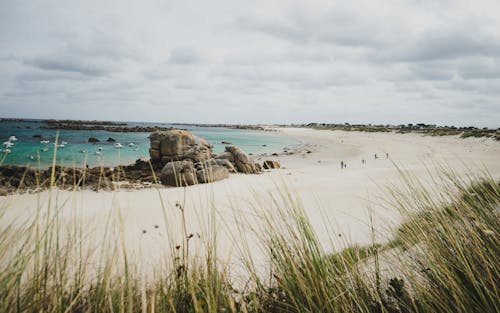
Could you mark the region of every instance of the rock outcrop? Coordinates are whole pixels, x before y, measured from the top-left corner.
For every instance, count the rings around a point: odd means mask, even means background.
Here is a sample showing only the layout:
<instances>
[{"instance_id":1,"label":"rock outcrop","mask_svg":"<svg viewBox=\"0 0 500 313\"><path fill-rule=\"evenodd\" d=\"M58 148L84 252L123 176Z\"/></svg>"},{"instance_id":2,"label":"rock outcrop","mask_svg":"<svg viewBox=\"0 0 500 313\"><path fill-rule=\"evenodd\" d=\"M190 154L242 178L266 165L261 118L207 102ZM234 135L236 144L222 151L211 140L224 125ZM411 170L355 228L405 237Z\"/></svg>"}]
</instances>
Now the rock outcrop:
<instances>
[{"instance_id":1,"label":"rock outcrop","mask_svg":"<svg viewBox=\"0 0 500 313\"><path fill-rule=\"evenodd\" d=\"M196 174L197 172L197 178L199 183L208 183L218 181L229 177L229 172L227 168L223 166L219 165L215 159L211 159L203 162L199 162L195 164Z\"/></svg>"},{"instance_id":2,"label":"rock outcrop","mask_svg":"<svg viewBox=\"0 0 500 313\"><path fill-rule=\"evenodd\" d=\"M230 173L236 173L237 171L233 164L227 159L215 159L216 162L218 166L220 166L225 167L228 171Z\"/></svg>"},{"instance_id":3,"label":"rock outcrop","mask_svg":"<svg viewBox=\"0 0 500 313\"><path fill-rule=\"evenodd\" d=\"M91 143L95 143L100 142L100 140L96 138L92 137L90 137L89 139L88 137L88 142Z\"/></svg>"},{"instance_id":4,"label":"rock outcrop","mask_svg":"<svg viewBox=\"0 0 500 313\"><path fill-rule=\"evenodd\" d=\"M187 186L191 185L198 184L197 174L192 161L185 160L183 161L176 161L168 162L163 168L160 175L160 181L165 185L182 187L180 186Z\"/></svg>"},{"instance_id":5,"label":"rock outcrop","mask_svg":"<svg viewBox=\"0 0 500 313\"><path fill-rule=\"evenodd\" d=\"M229 172L227 168L217 164L216 160L211 159L201 162L193 163L192 161L188 160L168 162L163 168L160 175L160 180L164 185L180 187L181 186L188 186L200 183L208 183L217 181L228 178Z\"/></svg>"},{"instance_id":6,"label":"rock outcrop","mask_svg":"<svg viewBox=\"0 0 500 313\"><path fill-rule=\"evenodd\" d=\"M200 162L212 158L212 146L205 140L196 136L189 132L184 130L170 130L166 131L161 131L153 132L150 136L151 145L149 150L152 162L161 162L165 163L175 161L191 160L193 162Z\"/></svg>"},{"instance_id":7,"label":"rock outcrop","mask_svg":"<svg viewBox=\"0 0 500 313\"><path fill-rule=\"evenodd\" d=\"M261 171L260 165L256 163L245 153L239 147L233 146L226 146L225 148L226 152L216 158L219 159L225 159L234 164L234 166L238 172L249 174L253 174L260 173Z\"/></svg>"}]
</instances>

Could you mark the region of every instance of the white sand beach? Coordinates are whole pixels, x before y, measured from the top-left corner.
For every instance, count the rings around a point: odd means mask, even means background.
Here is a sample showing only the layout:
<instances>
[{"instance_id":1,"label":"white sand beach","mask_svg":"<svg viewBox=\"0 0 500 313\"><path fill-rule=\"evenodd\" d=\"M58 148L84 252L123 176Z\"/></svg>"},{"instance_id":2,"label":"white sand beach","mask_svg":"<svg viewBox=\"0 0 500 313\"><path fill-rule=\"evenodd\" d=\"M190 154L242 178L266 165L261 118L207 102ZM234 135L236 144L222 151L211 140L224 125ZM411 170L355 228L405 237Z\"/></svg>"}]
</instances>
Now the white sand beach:
<instances>
[{"instance_id":1,"label":"white sand beach","mask_svg":"<svg viewBox=\"0 0 500 313\"><path fill-rule=\"evenodd\" d=\"M327 249L331 249L328 238L334 237L338 239L337 248L346 242L364 244L369 244L372 240L368 215L371 209L378 240L388 240L390 226L399 223L400 217L396 210L388 207L385 200L389 199L385 190L389 186L402 186L402 179L395 164L424 181L432 180L430 173L437 174L444 164L460 175L467 173L479 174L486 170L496 179L500 178L500 142L483 138L433 137L409 134L348 132L291 128L280 128L278 132L302 141L301 147L293 153L270 157L281 162L282 169L268 171L259 175L232 174L229 179L213 183L182 188L166 188L111 192L77 191L52 191L51 204L57 203L61 225L65 228L82 223L89 244L97 245L109 229L108 223L114 224L123 230L124 242L131 259L137 258L139 267L144 268L156 264L168 250L170 231L173 245L179 244L182 232L181 213L175 203L183 203L186 216L187 233L195 235L192 244L195 249L206 243L210 212L214 212L218 237L220 258L227 258L241 247L241 233L251 236L252 231L247 229L240 231L239 225L254 224L255 205L264 210L274 210L269 194L276 196L287 187L292 195L300 200L316 231ZM39 194L23 194L0 197L0 205L4 213L0 227L5 228L11 224L20 226L26 218L36 216L37 207L41 208L42 213L46 211L50 192L46 191ZM340 169L341 160L347 164L346 168ZM260 253L257 247L250 247L256 254ZM112 242L121 242L117 236ZM366 164L361 164L364 157Z\"/></svg>"}]
</instances>

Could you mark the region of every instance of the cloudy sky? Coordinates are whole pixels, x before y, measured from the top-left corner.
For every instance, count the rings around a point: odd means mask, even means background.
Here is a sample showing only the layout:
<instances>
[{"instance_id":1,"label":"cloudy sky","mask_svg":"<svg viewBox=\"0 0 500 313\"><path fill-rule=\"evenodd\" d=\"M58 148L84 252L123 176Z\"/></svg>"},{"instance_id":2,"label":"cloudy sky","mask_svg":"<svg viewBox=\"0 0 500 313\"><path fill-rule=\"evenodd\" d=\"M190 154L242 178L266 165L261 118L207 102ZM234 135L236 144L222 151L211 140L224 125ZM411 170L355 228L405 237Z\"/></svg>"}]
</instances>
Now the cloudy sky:
<instances>
[{"instance_id":1,"label":"cloudy sky","mask_svg":"<svg viewBox=\"0 0 500 313\"><path fill-rule=\"evenodd\" d=\"M305 1L193 1L187 0L102 1L0 0L0 117L99 119L170 122L237 123L347 122L360 123L408 123L413 122L500 127L500 1L467 0Z\"/></svg>"}]
</instances>

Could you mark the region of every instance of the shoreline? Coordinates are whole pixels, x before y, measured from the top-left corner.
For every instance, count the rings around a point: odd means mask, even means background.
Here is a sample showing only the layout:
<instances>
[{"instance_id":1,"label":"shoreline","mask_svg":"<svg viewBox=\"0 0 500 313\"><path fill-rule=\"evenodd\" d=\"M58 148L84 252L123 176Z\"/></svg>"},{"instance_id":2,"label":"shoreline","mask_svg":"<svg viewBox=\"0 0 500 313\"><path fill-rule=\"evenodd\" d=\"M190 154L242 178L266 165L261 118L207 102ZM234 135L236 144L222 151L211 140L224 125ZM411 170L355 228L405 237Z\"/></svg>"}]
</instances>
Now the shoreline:
<instances>
[{"instance_id":1,"label":"shoreline","mask_svg":"<svg viewBox=\"0 0 500 313\"><path fill-rule=\"evenodd\" d=\"M480 174L486 167L494 179L500 179L500 143L491 139L440 137L430 137L412 134L370 133L321 131L308 129L279 129L280 133L302 142L304 148L291 154L285 153L267 158L281 162L283 168L256 175L232 174L228 179L211 183L177 188L163 187L137 190L95 191L85 190L78 191L48 190L35 194L17 194L0 197L0 206L5 208L5 215L1 222L2 227L15 223L19 225L33 217L38 206L44 212L51 194L57 195L57 204L63 219L77 212L95 242L99 242L105 228L107 217L121 218L127 249L141 260L161 260L169 245L165 237L165 231L180 233L178 221L179 215L178 202L185 205L187 226L190 232L201 234L208 226L210 207L215 208L219 233L221 259L226 259L237 247L237 236L239 231L233 221L236 213L240 220L257 223L251 208L257 203L265 210L273 211L273 198L278 199L288 193L300 202L323 244L331 232L337 235L340 241L334 249L340 249L345 242L362 245L371 243L370 210L379 240L390 237L392 227L399 225L401 218L400 213L387 209L387 203L379 199L387 194L386 186L404 187L398 166L425 183L432 183L434 178L429 176L430 172L436 174L444 164L455 170L457 175ZM170 224L154 228L166 215ZM347 163L347 169L340 169L340 160ZM327 220L334 226L333 230L325 228ZM378 153L381 157L374 160L373 153ZM366 164L361 164L361 158L366 158Z\"/></svg>"}]
</instances>

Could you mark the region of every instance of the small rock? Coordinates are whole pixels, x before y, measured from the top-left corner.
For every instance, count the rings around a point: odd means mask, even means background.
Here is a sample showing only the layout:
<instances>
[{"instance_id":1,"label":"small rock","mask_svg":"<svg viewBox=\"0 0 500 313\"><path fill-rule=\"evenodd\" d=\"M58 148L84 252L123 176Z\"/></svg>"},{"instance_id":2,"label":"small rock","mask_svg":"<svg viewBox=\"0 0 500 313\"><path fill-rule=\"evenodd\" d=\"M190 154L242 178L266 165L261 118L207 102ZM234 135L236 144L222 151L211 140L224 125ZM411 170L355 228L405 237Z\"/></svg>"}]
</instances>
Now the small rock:
<instances>
[{"instance_id":1,"label":"small rock","mask_svg":"<svg viewBox=\"0 0 500 313\"><path fill-rule=\"evenodd\" d=\"M94 137L90 137L89 139L88 137L88 142L93 143L100 142L100 140Z\"/></svg>"},{"instance_id":2,"label":"small rock","mask_svg":"<svg viewBox=\"0 0 500 313\"><path fill-rule=\"evenodd\" d=\"M251 174L260 173L261 169L260 168L260 164L256 163L246 154L239 147L233 146L226 146L226 152L231 155L234 161L235 167L238 171L247 174Z\"/></svg>"},{"instance_id":3,"label":"small rock","mask_svg":"<svg viewBox=\"0 0 500 313\"><path fill-rule=\"evenodd\" d=\"M281 166L279 161L269 160L265 160L263 163L263 168L266 169L279 169Z\"/></svg>"}]
</instances>

